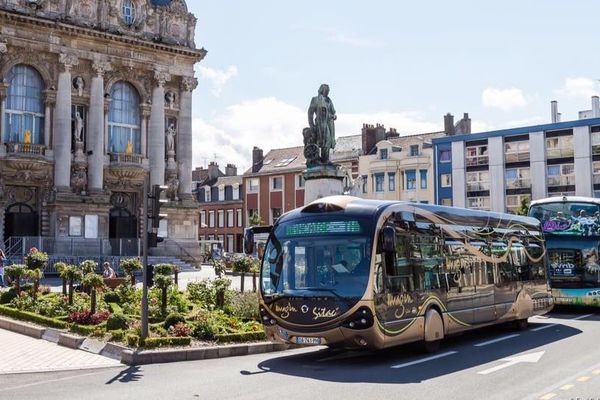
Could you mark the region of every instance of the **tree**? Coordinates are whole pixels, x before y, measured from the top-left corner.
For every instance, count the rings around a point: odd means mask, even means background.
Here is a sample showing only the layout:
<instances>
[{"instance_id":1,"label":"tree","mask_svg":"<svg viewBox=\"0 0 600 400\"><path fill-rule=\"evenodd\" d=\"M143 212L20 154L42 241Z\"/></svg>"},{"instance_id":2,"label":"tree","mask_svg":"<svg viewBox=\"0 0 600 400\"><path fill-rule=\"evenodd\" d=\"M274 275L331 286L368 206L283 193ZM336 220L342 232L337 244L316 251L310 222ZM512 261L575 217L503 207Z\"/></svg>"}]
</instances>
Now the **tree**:
<instances>
[{"instance_id":1,"label":"tree","mask_svg":"<svg viewBox=\"0 0 600 400\"><path fill-rule=\"evenodd\" d=\"M67 266L64 262L58 262L54 264L54 267L59 274L62 280L62 293L65 297L67 294L67 280L63 277L62 272Z\"/></svg>"},{"instance_id":2,"label":"tree","mask_svg":"<svg viewBox=\"0 0 600 400\"><path fill-rule=\"evenodd\" d=\"M251 267L250 271L252 274L253 292L257 292L257 273L259 272L260 268L260 260L258 259L252 258L251 261Z\"/></svg>"},{"instance_id":3,"label":"tree","mask_svg":"<svg viewBox=\"0 0 600 400\"><path fill-rule=\"evenodd\" d=\"M129 259L121 259L120 264L121 269L125 272L125 274L129 276L131 280L131 284L134 286L136 283L134 272L142 269L142 265L139 259L135 258Z\"/></svg>"},{"instance_id":4,"label":"tree","mask_svg":"<svg viewBox=\"0 0 600 400\"><path fill-rule=\"evenodd\" d=\"M96 295L98 290L102 289L104 286L104 281L102 276L97 274L93 272L89 272L84 276L82 280L82 284L89 288L91 292L90 294L91 304L91 313L94 314L96 313L97 299Z\"/></svg>"},{"instance_id":5,"label":"tree","mask_svg":"<svg viewBox=\"0 0 600 400\"><path fill-rule=\"evenodd\" d=\"M40 282L44 275L43 271L39 268L34 268L36 269L30 269L26 271L26 277L32 280L33 280L32 297L33 301L37 300L37 295L39 288L39 286Z\"/></svg>"},{"instance_id":6,"label":"tree","mask_svg":"<svg viewBox=\"0 0 600 400\"><path fill-rule=\"evenodd\" d=\"M14 284L15 290L18 296L20 293L21 284L21 280L26 274L27 270L27 266L22 264L15 264L5 268L5 274Z\"/></svg>"},{"instance_id":7,"label":"tree","mask_svg":"<svg viewBox=\"0 0 600 400\"><path fill-rule=\"evenodd\" d=\"M262 225L263 223L262 219L258 213L255 212L251 214L248 221L250 227Z\"/></svg>"},{"instance_id":8,"label":"tree","mask_svg":"<svg viewBox=\"0 0 600 400\"><path fill-rule=\"evenodd\" d=\"M79 266L81 270L84 275L95 272L98 266L97 262L93 260L84 260L86 261L81 262Z\"/></svg>"},{"instance_id":9,"label":"tree","mask_svg":"<svg viewBox=\"0 0 600 400\"><path fill-rule=\"evenodd\" d=\"M245 256L239 256L234 259L233 266L233 271L240 273L241 279L241 292L244 293L245 279L245 274L251 271L252 265L252 258Z\"/></svg>"},{"instance_id":10,"label":"tree","mask_svg":"<svg viewBox=\"0 0 600 400\"><path fill-rule=\"evenodd\" d=\"M529 197L525 197L521 199L521 203L520 207L517 212L518 216L519 215L525 216L528 215L530 203L530 199Z\"/></svg>"},{"instance_id":11,"label":"tree","mask_svg":"<svg viewBox=\"0 0 600 400\"><path fill-rule=\"evenodd\" d=\"M61 278L65 279L68 283L68 301L69 305L73 305L73 298L74 282L81 279L82 275L81 271L78 266L74 265L67 265L61 273Z\"/></svg>"},{"instance_id":12,"label":"tree","mask_svg":"<svg viewBox=\"0 0 600 400\"><path fill-rule=\"evenodd\" d=\"M167 300L168 298L167 289L173 284L173 280L171 276L160 274L154 275L154 284L157 288L161 289L161 313L164 317L166 315L167 305Z\"/></svg>"},{"instance_id":13,"label":"tree","mask_svg":"<svg viewBox=\"0 0 600 400\"><path fill-rule=\"evenodd\" d=\"M28 253L25 258L25 263L28 269L43 269L47 264L49 259L47 253L41 252L36 248L32 247Z\"/></svg>"}]
</instances>

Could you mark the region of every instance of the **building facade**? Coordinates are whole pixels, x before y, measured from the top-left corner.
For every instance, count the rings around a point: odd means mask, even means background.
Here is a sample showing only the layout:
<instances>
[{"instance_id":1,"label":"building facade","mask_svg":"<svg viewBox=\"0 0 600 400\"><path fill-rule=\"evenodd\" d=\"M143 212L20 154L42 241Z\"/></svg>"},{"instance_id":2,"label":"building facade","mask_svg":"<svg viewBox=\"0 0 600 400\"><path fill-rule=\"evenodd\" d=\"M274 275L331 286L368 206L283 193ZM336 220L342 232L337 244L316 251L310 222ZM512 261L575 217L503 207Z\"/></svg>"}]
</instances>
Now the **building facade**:
<instances>
[{"instance_id":1,"label":"building facade","mask_svg":"<svg viewBox=\"0 0 600 400\"><path fill-rule=\"evenodd\" d=\"M451 136L433 139L436 186L435 198L438 204L504 212L517 212L524 198L535 200L552 196L572 195L600 197L600 117L586 119L466 135ZM593 114L589 112L586 116L600 115L600 108ZM555 114L553 120L559 120Z\"/></svg>"},{"instance_id":2,"label":"building facade","mask_svg":"<svg viewBox=\"0 0 600 400\"><path fill-rule=\"evenodd\" d=\"M207 169L197 169L194 174L203 179L197 182L195 191L199 205L200 224L199 229L199 240L221 241L223 250L230 253L243 253L243 236L245 224L244 211L244 200L243 177L237 175L237 168L231 164L227 165L225 172L220 171L217 163L210 163Z\"/></svg>"},{"instance_id":3,"label":"building facade","mask_svg":"<svg viewBox=\"0 0 600 400\"><path fill-rule=\"evenodd\" d=\"M206 51L196 48L194 37L196 21L183 0L31 0L0 0L0 209L0 246L15 237L41 237L40 243L53 243L43 250L60 253L60 243L79 240L81 244L80 252L99 253L121 253L123 240L134 244L140 236L145 218L141 215L144 179L153 184L168 185L171 202L166 208L169 216L161 230L180 246L197 247L198 218L192 191L192 92L198 84L194 76L194 65L204 58Z\"/></svg>"}]
</instances>

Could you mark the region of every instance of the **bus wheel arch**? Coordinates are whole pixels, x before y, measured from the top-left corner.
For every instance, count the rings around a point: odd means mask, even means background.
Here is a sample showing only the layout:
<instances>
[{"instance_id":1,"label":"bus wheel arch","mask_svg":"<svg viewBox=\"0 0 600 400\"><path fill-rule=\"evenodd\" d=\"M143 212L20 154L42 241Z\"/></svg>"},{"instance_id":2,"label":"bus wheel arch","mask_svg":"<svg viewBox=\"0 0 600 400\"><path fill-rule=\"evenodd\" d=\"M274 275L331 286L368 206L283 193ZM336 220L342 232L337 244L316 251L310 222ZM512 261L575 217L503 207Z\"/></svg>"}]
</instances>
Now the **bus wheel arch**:
<instances>
[{"instance_id":1,"label":"bus wheel arch","mask_svg":"<svg viewBox=\"0 0 600 400\"><path fill-rule=\"evenodd\" d=\"M426 352L434 352L438 350L441 342L444 338L444 324L441 311L435 306L430 306L425 313L424 328L424 344Z\"/></svg>"}]
</instances>

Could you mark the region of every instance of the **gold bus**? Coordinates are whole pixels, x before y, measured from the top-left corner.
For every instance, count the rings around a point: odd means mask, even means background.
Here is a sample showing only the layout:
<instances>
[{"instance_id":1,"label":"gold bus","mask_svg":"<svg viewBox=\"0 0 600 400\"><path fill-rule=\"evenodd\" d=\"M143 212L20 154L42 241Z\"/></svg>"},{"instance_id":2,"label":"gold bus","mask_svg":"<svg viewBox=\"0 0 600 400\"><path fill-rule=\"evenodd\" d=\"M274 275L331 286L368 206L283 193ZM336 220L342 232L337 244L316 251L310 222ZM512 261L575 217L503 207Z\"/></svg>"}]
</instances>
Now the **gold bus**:
<instances>
[{"instance_id":1,"label":"gold bus","mask_svg":"<svg viewBox=\"0 0 600 400\"><path fill-rule=\"evenodd\" d=\"M334 347L378 349L422 340L427 351L436 351L445 335L499 323L512 322L524 329L530 316L547 313L553 306L546 270L546 253L539 222L533 218L425 204L368 200L345 196L336 196L321 199L281 216L272 228L262 260L260 286L260 312L269 340L305 345L325 345ZM246 252L253 252L253 228L246 230Z\"/></svg>"}]
</instances>

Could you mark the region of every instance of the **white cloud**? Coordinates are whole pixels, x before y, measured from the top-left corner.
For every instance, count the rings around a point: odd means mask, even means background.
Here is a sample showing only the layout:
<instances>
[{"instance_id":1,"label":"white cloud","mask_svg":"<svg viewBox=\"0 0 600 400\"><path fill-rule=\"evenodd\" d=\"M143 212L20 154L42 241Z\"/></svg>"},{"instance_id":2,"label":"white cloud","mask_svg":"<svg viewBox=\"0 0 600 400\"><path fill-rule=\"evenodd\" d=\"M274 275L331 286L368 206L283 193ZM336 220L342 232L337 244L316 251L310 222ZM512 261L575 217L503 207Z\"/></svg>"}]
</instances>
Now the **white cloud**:
<instances>
[{"instance_id":1,"label":"white cloud","mask_svg":"<svg viewBox=\"0 0 600 400\"><path fill-rule=\"evenodd\" d=\"M597 82L592 79L581 77L576 77L574 78L567 78L562 88L556 91L557 93L568 97L577 98L585 98L587 99L593 96L598 95L597 86Z\"/></svg>"},{"instance_id":2,"label":"white cloud","mask_svg":"<svg viewBox=\"0 0 600 400\"><path fill-rule=\"evenodd\" d=\"M490 87L485 89L482 94L482 102L485 107L490 108L497 108L504 111L508 111L512 109L526 106L528 103L521 89L516 88L500 89Z\"/></svg>"},{"instance_id":3,"label":"white cloud","mask_svg":"<svg viewBox=\"0 0 600 400\"><path fill-rule=\"evenodd\" d=\"M211 82L212 86L212 92L214 96L219 97L225 85L233 78L238 76L238 68L235 66L230 66L225 70L215 69L203 66L199 66L199 69L201 78Z\"/></svg>"}]
</instances>

